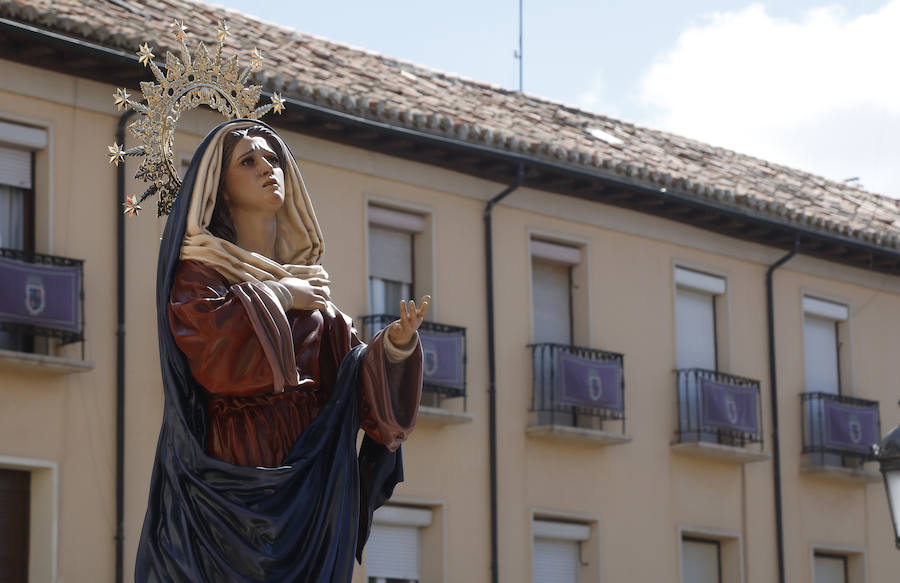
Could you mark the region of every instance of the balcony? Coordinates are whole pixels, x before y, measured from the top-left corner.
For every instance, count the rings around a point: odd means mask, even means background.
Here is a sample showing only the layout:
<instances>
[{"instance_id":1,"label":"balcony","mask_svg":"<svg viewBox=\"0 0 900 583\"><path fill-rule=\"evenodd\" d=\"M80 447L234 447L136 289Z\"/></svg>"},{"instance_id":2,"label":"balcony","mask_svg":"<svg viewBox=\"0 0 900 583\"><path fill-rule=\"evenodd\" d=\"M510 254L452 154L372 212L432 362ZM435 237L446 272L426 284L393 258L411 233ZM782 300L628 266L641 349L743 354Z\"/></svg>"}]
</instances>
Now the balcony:
<instances>
[{"instance_id":1,"label":"balcony","mask_svg":"<svg viewBox=\"0 0 900 583\"><path fill-rule=\"evenodd\" d=\"M533 390L530 422L526 432L529 436L577 441L599 445L621 444L630 441L631 437L625 434L625 417L623 355L590 348L558 344L542 343L529 345L532 350L533 370Z\"/></svg>"},{"instance_id":2,"label":"balcony","mask_svg":"<svg viewBox=\"0 0 900 583\"><path fill-rule=\"evenodd\" d=\"M418 330L423 352L423 392L419 412L419 420L442 425L469 423L473 418L467 411L466 378L466 328L425 321ZM386 314L364 315L359 318L363 338L368 341L379 331L397 319L397 316Z\"/></svg>"},{"instance_id":3,"label":"balcony","mask_svg":"<svg viewBox=\"0 0 900 583\"><path fill-rule=\"evenodd\" d=\"M769 457L763 449L760 386L757 380L704 369L682 369L677 371L678 415L678 426L675 443L671 446L677 453L737 462L759 461Z\"/></svg>"},{"instance_id":4,"label":"balcony","mask_svg":"<svg viewBox=\"0 0 900 583\"><path fill-rule=\"evenodd\" d=\"M836 478L860 481L881 481L880 473L866 469L863 463L875 460L870 447L881 440L879 402L828 393L810 392L801 394L801 408L803 435L803 454L807 454L807 462L801 471L808 474L818 474Z\"/></svg>"},{"instance_id":5,"label":"balcony","mask_svg":"<svg viewBox=\"0 0 900 583\"><path fill-rule=\"evenodd\" d=\"M0 292L0 364L6 367L37 369L53 373L75 372L91 368L92 364L84 362L83 261L0 247L0 278L3 282ZM81 361L51 355L56 347L81 341Z\"/></svg>"}]
</instances>

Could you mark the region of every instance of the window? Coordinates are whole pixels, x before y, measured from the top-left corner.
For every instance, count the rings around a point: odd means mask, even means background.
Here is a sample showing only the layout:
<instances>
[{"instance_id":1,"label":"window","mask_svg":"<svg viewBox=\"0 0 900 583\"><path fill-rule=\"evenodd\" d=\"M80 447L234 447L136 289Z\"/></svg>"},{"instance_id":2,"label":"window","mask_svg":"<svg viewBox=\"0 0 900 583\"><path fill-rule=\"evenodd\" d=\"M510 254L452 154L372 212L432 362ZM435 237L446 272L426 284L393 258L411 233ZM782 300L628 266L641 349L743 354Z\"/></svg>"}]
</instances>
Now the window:
<instances>
[{"instance_id":1,"label":"window","mask_svg":"<svg viewBox=\"0 0 900 583\"><path fill-rule=\"evenodd\" d=\"M676 266L675 273L676 292L675 305L676 348L677 369L698 368L708 370L718 370L720 357L719 337L725 335L719 333L723 323L721 306L726 288L726 279Z\"/></svg>"},{"instance_id":2,"label":"window","mask_svg":"<svg viewBox=\"0 0 900 583\"><path fill-rule=\"evenodd\" d=\"M47 147L47 132L42 129L0 121L0 248L29 251L34 251L35 241L34 233L35 228L34 159L35 151ZM23 351L31 351L33 347L33 338L26 333L0 331L0 349Z\"/></svg>"},{"instance_id":3,"label":"window","mask_svg":"<svg viewBox=\"0 0 900 583\"><path fill-rule=\"evenodd\" d=\"M416 248L425 246L417 244L426 228L426 221L423 216L378 206L371 205L368 210L369 230L369 314L398 314L400 300L410 299L419 291L416 286L417 258Z\"/></svg>"},{"instance_id":4,"label":"window","mask_svg":"<svg viewBox=\"0 0 900 583\"><path fill-rule=\"evenodd\" d=\"M814 583L848 583L848 570L847 557L839 555L835 555L820 553L814 554Z\"/></svg>"},{"instance_id":5,"label":"window","mask_svg":"<svg viewBox=\"0 0 900 583\"><path fill-rule=\"evenodd\" d=\"M803 300L804 321L803 322L805 381L807 392L820 392L837 395L842 393L841 389L840 334L841 323L847 320L849 313L847 306L807 296Z\"/></svg>"},{"instance_id":6,"label":"window","mask_svg":"<svg viewBox=\"0 0 900 583\"><path fill-rule=\"evenodd\" d=\"M577 247L533 239L531 243L532 275L533 341L539 343L573 344L573 278L575 269L581 262L581 250Z\"/></svg>"},{"instance_id":7,"label":"window","mask_svg":"<svg viewBox=\"0 0 900 583\"><path fill-rule=\"evenodd\" d=\"M682 583L722 583L721 554L721 546L719 541L687 537L682 538Z\"/></svg>"},{"instance_id":8,"label":"window","mask_svg":"<svg viewBox=\"0 0 900 583\"><path fill-rule=\"evenodd\" d=\"M578 583L582 569L585 565L581 559L581 544L591 538L591 526L581 523L541 520L535 519L533 523L534 548L533 561L533 583Z\"/></svg>"},{"instance_id":9,"label":"window","mask_svg":"<svg viewBox=\"0 0 900 583\"><path fill-rule=\"evenodd\" d=\"M845 332L845 324L849 315L848 306L808 296L802 298L803 316L805 392L823 394L815 398L808 394L806 407L808 440L814 443L825 442L824 436L826 431L826 408L832 406L833 398L825 398L826 395L837 397L843 393L842 370L848 367L841 367L842 361L841 340ZM810 453L809 460L811 465L842 466L844 461L841 455L836 453ZM859 463L848 459L848 463Z\"/></svg>"},{"instance_id":10,"label":"window","mask_svg":"<svg viewBox=\"0 0 900 583\"><path fill-rule=\"evenodd\" d=\"M30 487L30 473L26 471L0 469L0 581L28 581Z\"/></svg>"},{"instance_id":11,"label":"window","mask_svg":"<svg viewBox=\"0 0 900 583\"><path fill-rule=\"evenodd\" d=\"M432 525L433 511L424 508L397 506L384 506L374 513L372 531L366 546L366 569L368 583L418 583L423 580L423 530Z\"/></svg>"}]
</instances>

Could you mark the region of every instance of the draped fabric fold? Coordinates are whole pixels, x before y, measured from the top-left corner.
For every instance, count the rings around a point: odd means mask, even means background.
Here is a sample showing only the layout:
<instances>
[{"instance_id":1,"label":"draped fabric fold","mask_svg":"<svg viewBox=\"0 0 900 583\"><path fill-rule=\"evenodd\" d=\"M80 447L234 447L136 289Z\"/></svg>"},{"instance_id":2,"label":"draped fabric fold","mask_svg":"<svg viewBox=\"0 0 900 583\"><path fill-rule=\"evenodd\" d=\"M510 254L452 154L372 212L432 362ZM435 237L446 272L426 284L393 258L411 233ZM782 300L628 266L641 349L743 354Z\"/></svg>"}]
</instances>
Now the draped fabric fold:
<instances>
[{"instance_id":1,"label":"draped fabric fold","mask_svg":"<svg viewBox=\"0 0 900 583\"><path fill-rule=\"evenodd\" d=\"M268 468L234 465L206 454L209 407L207 392L193 377L186 355L180 350L171 329L168 308L185 235L185 226L199 164L211 143L232 127L245 127L247 120L222 124L205 139L196 152L166 226L161 243L157 275L157 320L165 405L151 481L148 505L137 553L134 579L138 583L255 582L350 583L354 555L359 557L371 523L372 512L390 496L403 474L399 443L390 443L392 451L366 434L358 457L355 440L360 427L360 375L366 356L366 345L355 346L342 359L329 399L291 448L280 467ZM285 322L254 322L271 340L272 361L280 362L282 381L287 374L284 340L275 339ZM260 285L239 286L249 302L271 302L272 311L279 309L277 299ZM409 411L392 411L393 416L409 415ZM418 366L412 372L396 374L422 374Z\"/></svg>"}]
</instances>

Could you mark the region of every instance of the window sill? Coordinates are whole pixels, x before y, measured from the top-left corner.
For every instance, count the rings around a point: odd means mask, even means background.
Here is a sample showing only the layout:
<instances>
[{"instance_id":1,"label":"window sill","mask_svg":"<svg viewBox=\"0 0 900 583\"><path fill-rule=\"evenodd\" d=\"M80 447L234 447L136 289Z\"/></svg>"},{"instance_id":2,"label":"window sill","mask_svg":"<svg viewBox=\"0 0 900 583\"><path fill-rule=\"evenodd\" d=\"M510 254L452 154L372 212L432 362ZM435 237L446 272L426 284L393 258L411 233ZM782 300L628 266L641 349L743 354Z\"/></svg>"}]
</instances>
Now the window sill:
<instances>
[{"instance_id":1,"label":"window sill","mask_svg":"<svg viewBox=\"0 0 900 583\"><path fill-rule=\"evenodd\" d=\"M424 406L419 406L417 418L419 422L440 426L449 425L456 425L470 423L474 420L473 414L444 409L436 407Z\"/></svg>"},{"instance_id":2,"label":"window sill","mask_svg":"<svg viewBox=\"0 0 900 583\"><path fill-rule=\"evenodd\" d=\"M800 468L800 472L804 474L839 481L858 483L877 483L883 480L881 472L870 470L837 466L803 464Z\"/></svg>"},{"instance_id":3,"label":"window sill","mask_svg":"<svg viewBox=\"0 0 900 583\"><path fill-rule=\"evenodd\" d=\"M526 433L529 437L559 441L572 442L577 442L599 446L616 445L624 444L633 440L630 435L585 428L560 425L531 425L526 428Z\"/></svg>"},{"instance_id":4,"label":"window sill","mask_svg":"<svg viewBox=\"0 0 900 583\"><path fill-rule=\"evenodd\" d=\"M674 443L671 447L674 453L681 455L706 458L721 461L735 463L743 463L767 460L771 458L770 454L764 452L748 450L744 448L701 441L695 442Z\"/></svg>"},{"instance_id":5,"label":"window sill","mask_svg":"<svg viewBox=\"0 0 900 583\"><path fill-rule=\"evenodd\" d=\"M27 353L7 350L0 350L0 369L51 374L67 374L85 372L95 368L95 362L85 361L40 354Z\"/></svg>"}]
</instances>

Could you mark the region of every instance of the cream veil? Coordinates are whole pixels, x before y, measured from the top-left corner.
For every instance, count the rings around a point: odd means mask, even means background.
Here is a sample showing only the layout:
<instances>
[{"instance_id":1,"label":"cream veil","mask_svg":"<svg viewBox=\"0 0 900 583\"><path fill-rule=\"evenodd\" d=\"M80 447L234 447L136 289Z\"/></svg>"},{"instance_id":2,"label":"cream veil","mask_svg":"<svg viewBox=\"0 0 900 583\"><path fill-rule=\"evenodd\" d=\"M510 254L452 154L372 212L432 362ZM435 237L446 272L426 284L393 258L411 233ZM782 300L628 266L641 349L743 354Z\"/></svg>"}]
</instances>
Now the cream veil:
<instances>
[{"instance_id":1,"label":"cream veil","mask_svg":"<svg viewBox=\"0 0 900 583\"><path fill-rule=\"evenodd\" d=\"M207 228L211 219L216 200L220 176L223 167L222 146L226 133L260 124L250 120L238 120L220 126L212 137L200 160L186 221L186 229L180 256L182 260L196 260L211 266L228 279L230 283L272 281L291 276L305 278L324 276L323 268L316 264L324 249L324 240L298 166L289 149L279 135L275 134L285 155L283 163L285 186L285 201L277 216L276 254L286 262L282 265L262 255L251 252L211 234Z\"/></svg>"}]
</instances>

